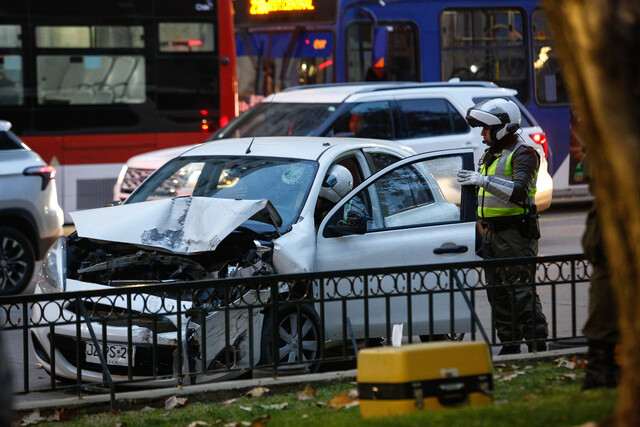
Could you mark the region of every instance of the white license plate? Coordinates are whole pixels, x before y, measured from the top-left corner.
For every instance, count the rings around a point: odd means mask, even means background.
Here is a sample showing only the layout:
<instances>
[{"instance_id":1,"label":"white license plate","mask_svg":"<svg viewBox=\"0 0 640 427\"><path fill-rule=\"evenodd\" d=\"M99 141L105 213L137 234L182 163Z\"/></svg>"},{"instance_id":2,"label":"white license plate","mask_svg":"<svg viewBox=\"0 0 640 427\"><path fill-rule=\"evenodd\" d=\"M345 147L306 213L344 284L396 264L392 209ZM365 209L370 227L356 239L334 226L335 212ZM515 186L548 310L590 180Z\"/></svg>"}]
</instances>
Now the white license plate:
<instances>
[{"instance_id":1,"label":"white license plate","mask_svg":"<svg viewBox=\"0 0 640 427\"><path fill-rule=\"evenodd\" d=\"M132 351L130 355L127 345L107 343L106 350L106 363L109 365L128 366L128 360L131 359L131 364L133 367L135 360L135 346L132 346ZM86 342L85 346L86 362L101 364L98 351L93 342Z\"/></svg>"}]
</instances>

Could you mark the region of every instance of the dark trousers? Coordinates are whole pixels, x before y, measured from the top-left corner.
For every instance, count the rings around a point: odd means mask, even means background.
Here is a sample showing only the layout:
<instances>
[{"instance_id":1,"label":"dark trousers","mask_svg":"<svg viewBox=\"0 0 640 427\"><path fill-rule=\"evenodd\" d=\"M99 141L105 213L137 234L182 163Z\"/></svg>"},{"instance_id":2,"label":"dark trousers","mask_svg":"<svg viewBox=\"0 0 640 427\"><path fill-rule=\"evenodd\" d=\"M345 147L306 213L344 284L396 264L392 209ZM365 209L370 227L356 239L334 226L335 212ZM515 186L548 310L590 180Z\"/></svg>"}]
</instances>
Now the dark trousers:
<instances>
[{"instance_id":1,"label":"dark trousers","mask_svg":"<svg viewBox=\"0 0 640 427\"><path fill-rule=\"evenodd\" d=\"M512 265L501 267L485 268L485 274L487 285L487 295L492 308L496 331L501 342L518 342L524 340L545 340L548 335L548 326L546 318L543 313L541 303L533 285L535 276L535 264L529 265ZM484 247L482 255L484 259L523 257L537 256L538 248L538 240L524 237L517 228L510 228L505 230L495 231L485 228L484 235Z\"/></svg>"},{"instance_id":2,"label":"dark trousers","mask_svg":"<svg viewBox=\"0 0 640 427\"><path fill-rule=\"evenodd\" d=\"M583 329L584 334L589 341L597 341L615 344L618 338L616 301L611 287L608 267L595 207L588 214L585 231L582 240L583 249L586 257L592 265L592 270L589 294L589 314Z\"/></svg>"}]
</instances>

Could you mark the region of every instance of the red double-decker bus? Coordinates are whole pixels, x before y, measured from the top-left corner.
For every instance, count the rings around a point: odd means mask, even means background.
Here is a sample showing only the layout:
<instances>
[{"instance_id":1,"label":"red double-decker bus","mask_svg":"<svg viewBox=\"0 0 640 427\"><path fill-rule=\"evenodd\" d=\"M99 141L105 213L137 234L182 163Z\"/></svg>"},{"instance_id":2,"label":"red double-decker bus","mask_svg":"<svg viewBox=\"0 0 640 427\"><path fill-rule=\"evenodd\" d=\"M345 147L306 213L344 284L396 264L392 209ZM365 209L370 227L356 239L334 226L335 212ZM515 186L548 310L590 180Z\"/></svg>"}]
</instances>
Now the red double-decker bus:
<instances>
[{"instance_id":1,"label":"red double-decker bus","mask_svg":"<svg viewBox=\"0 0 640 427\"><path fill-rule=\"evenodd\" d=\"M46 161L57 168L58 193L67 218L72 211L101 206L112 200L112 189L123 163L132 155L157 149L201 142L213 131L237 115L237 87L235 45L231 0L60 0L26 0L0 2L0 119L12 121L14 131Z\"/></svg>"}]
</instances>

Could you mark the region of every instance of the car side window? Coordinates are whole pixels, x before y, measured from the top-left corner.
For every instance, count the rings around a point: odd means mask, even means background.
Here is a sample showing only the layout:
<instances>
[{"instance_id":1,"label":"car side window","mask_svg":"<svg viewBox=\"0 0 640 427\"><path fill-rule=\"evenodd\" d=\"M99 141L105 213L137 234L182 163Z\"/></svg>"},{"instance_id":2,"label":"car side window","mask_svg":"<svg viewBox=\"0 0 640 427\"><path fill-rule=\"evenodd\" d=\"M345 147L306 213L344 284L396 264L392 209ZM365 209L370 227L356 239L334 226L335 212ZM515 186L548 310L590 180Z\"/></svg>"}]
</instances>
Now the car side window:
<instances>
[{"instance_id":1,"label":"car side window","mask_svg":"<svg viewBox=\"0 0 640 427\"><path fill-rule=\"evenodd\" d=\"M365 153L366 154L372 173L375 173L396 162L402 158L388 153L372 152Z\"/></svg>"},{"instance_id":2,"label":"car side window","mask_svg":"<svg viewBox=\"0 0 640 427\"><path fill-rule=\"evenodd\" d=\"M398 106L406 122L408 138L415 138L444 135L462 133L467 133L469 128L466 121L458 111L445 99L433 98L435 99L412 99L398 100Z\"/></svg>"},{"instance_id":3,"label":"car side window","mask_svg":"<svg viewBox=\"0 0 640 427\"><path fill-rule=\"evenodd\" d=\"M390 103L386 101L379 101L375 102L368 102L357 104L348 112L337 119L327 136L357 137L362 138L389 139L393 139L393 128Z\"/></svg>"},{"instance_id":4,"label":"car side window","mask_svg":"<svg viewBox=\"0 0 640 427\"><path fill-rule=\"evenodd\" d=\"M332 216L329 223L334 224L360 218L366 222L366 232L378 231L392 228L422 226L462 221L461 206L461 187L456 178L456 172L463 167L463 156L456 154L416 161L391 170L376 179L363 189Z\"/></svg>"}]
</instances>

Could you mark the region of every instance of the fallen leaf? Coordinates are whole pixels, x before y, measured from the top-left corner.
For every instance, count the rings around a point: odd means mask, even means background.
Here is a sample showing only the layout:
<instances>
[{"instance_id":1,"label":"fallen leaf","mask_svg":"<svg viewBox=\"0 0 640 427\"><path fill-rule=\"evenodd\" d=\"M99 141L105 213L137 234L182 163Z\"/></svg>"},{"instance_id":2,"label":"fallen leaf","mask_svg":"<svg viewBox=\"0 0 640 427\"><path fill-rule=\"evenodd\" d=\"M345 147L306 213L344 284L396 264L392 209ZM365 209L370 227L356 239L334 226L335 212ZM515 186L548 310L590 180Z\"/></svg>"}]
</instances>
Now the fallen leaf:
<instances>
[{"instance_id":1,"label":"fallen leaf","mask_svg":"<svg viewBox=\"0 0 640 427\"><path fill-rule=\"evenodd\" d=\"M308 385L306 386L305 386L304 390L298 393L297 395L297 399L302 401L309 400L313 399L314 398L316 394L316 390L310 386Z\"/></svg>"},{"instance_id":2,"label":"fallen leaf","mask_svg":"<svg viewBox=\"0 0 640 427\"><path fill-rule=\"evenodd\" d=\"M239 399L235 398L231 398L233 399L229 399L222 402L223 405L228 405L233 403L237 401Z\"/></svg>"},{"instance_id":3,"label":"fallen leaf","mask_svg":"<svg viewBox=\"0 0 640 427\"><path fill-rule=\"evenodd\" d=\"M523 401L527 402L530 401L537 400L539 397L537 395L533 394L528 394L523 397Z\"/></svg>"},{"instance_id":4,"label":"fallen leaf","mask_svg":"<svg viewBox=\"0 0 640 427\"><path fill-rule=\"evenodd\" d=\"M359 396L358 390L356 389L352 389L348 392L347 396L352 399L357 399Z\"/></svg>"},{"instance_id":5,"label":"fallen leaf","mask_svg":"<svg viewBox=\"0 0 640 427\"><path fill-rule=\"evenodd\" d=\"M266 405L260 405L263 409L270 410L282 410L287 408L288 404L287 402L283 402L285 403Z\"/></svg>"},{"instance_id":6,"label":"fallen leaf","mask_svg":"<svg viewBox=\"0 0 640 427\"><path fill-rule=\"evenodd\" d=\"M497 380L499 382L503 382L510 381L519 376L525 374L525 372L523 371L516 371L509 375L506 375L502 377Z\"/></svg>"},{"instance_id":7,"label":"fallen leaf","mask_svg":"<svg viewBox=\"0 0 640 427\"><path fill-rule=\"evenodd\" d=\"M246 398L247 397L262 397L264 394L269 393L269 389L265 387L257 387L245 393Z\"/></svg>"},{"instance_id":8,"label":"fallen leaf","mask_svg":"<svg viewBox=\"0 0 640 427\"><path fill-rule=\"evenodd\" d=\"M563 375L548 377L547 380L554 381L561 380L565 380L569 379L570 380L574 380L574 381L578 379L577 374L563 374Z\"/></svg>"},{"instance_id":9,"label":"fallen leaf","mask_svg":"<svg viewBox=\"0 0 640 427\"><path fill-rule=\"evenodd\" d=\"M309 415L308 414L304 414L300 417L304 419L309 417Z\"/></svg>"},{"instance_id":10,"label":"fallen leaf","mask_svg":"<svg viewBox=\"0 0 640 427\"><path fill-rule=\"evenodd\" d=\"M498 363L493 366L497 369L507 368L506 367L507 365L503 363Z\"/></svg>"},{"instance_id":11,"label":"fallen leaf","mask_svg":"<svg viewBox=\"0 0 640 427\"><path fill-rule=\"evenodd\" d=\"M241 426L245 426L250 427L252 424L252 422L246 421L241 421L240 424Z\"/></svg>"},{"instance_id":12,"label":"fallen leaf","mask_svg":"<svg viewBox=\"0 0 640 427\"><path fill-rule=\"evenodd\" d=\"M267 420L271 418L269 414L265 414L253 420L251 424L252 427L265 427L267 424Z\"/></svg>"},{"instance_id":13,"label":"fallen leaf","mask_svg":"<svg viewBox=\"0 0 640 427\"><path fill-rule=\"evenodd\" d=\"M30 425L37 424L43 421L45 421L45 418L41 417L39 409L34 409L34 410L25 416L20 420L20 425L25 426Z\"/></svg>"},{"instance_id":14,"label":"fallen leaf","mask_svg":"<svg viewBox=\"0 0 640 427\"><path fill-rule=\"evenodd\" d=\"M152 411L155 409L149 406L145 406L145 407L140 410L144 412Z\"/></svg>"},{"instance_id":15,"label":"fallen leaf","mask_svg":"<svg viewBox=\"0 0 640 427\"><path fill-rule=\"evenodd\" d=\"M328 407L339 408L343 407L351 402L351 399L343 393L338 393L340 394L335 395L327 404Z\"/></svg>"},{"instance_id":16,"label":"fallen leaf","mask_svg":"<svg viewBox=\"0 0 640 427\"><path fill-rule=\"evenodd\" d=\"M343 408L347 409L348 408L359 406L360 404L359 400L353 400L353 401L345 405Z\"/></svg>"},{"instance_id":17,"label":"fallen leaf","mask_svg":"<svg viewBox=\"0 0 640 427\"><path fill-rule=\"evenodd\" d=\"M170 410L175 408L176 407L181 407L186 406L186 404L187 398L179 398L174 395L165 400L164 407L165 409Z\"/></svg>"},{"instance_id":18,"label":"fallen leaf","mask_svg":"<svg viewBox=\"0 0 640 427\"><path fill-rule=\"evenodd\" d=\"M325 402L312 402L311 405L313 406L322 407L327 406L327 403Z\"/></svg>"},{"instance_id":19,"label":"fallen leaf","mask_svg":"<svg viewBox=\"0 0 640 427\"><path fill-rule=\"evenodd\" d=\"M252 411L252 407L242 406L240 404L239 408L245 411L250 412Z\"/></svg>"},{"instance_id":20,"label":"fallen leaf","mask_svg":"<svg viewBox=\"0 0 640 427\"><path fill-rule=\"evenodd\" d=\"M571 360L566 356L562 356L564 357L559 358L553 361L557 363L557 367L564 367L572 370L577 368L584 364L586 368L586 364L584 361L580 361L575 357L574 356Z\"/></svg>"},{"instance_id":21,"label":"fallen leaf","mask_svg":"<svg viewBox=\"0 0 640 427\"><path fill-rule=\"evenodd\" d=\"M195 421L187 425L187 427L207 426L210 425L206 422L202 421Z\"/></svg>"}]
</instances>

